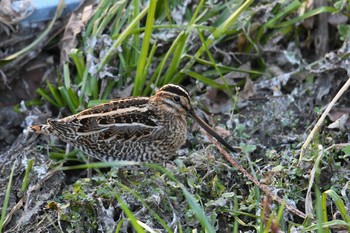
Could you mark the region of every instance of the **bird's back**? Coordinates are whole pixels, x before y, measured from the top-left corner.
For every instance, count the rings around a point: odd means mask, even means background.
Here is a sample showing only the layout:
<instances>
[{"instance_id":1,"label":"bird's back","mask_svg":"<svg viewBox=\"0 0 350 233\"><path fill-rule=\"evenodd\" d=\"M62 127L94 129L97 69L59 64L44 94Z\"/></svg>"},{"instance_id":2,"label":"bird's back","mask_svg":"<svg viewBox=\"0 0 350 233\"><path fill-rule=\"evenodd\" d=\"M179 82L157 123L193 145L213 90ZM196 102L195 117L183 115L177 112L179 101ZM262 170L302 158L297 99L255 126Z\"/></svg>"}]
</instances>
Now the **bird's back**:
<instances>
[{"instance_id":1,"label":"bird's back","mask_svg":"<svg viewBox=\"0 0 350 233\"><path fill-rule=\"evenodd\" d=\"M56 120L48 119L46 125L39 125L30 127L37 133L42 133L52 135L82 150L91 156L101 160L119 160L148 161L156 161L167 160L175 154L177 149L184 143L185 138L186 122L182 119L179 121L175 115L162 113L156 106L150 105L149 98L143 97L121 99L102 104L68 117ZM176 131L180 127L181 132L180 139Z\"/></svg>"}]
</instances>

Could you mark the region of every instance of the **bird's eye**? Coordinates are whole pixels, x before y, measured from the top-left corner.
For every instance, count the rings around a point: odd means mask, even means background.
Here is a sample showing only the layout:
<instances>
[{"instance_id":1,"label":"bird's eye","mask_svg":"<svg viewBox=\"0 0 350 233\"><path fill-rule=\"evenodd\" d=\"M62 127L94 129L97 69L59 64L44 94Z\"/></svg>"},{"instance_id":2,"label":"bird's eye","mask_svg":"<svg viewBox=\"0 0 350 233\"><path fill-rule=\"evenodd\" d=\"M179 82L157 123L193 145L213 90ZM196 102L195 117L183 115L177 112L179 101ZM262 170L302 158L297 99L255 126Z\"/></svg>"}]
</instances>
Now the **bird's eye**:
<instances>
[{"instance_id":1,"label":"bird's eye","mask_svg":"<svg viewBox=\"0 0 350 233\"><path fill-rule=\"evenodd\" d=\"M174 96L173 99L175 102L180 102L180 97L178 96Z\"/></svg>"}]
</instances>

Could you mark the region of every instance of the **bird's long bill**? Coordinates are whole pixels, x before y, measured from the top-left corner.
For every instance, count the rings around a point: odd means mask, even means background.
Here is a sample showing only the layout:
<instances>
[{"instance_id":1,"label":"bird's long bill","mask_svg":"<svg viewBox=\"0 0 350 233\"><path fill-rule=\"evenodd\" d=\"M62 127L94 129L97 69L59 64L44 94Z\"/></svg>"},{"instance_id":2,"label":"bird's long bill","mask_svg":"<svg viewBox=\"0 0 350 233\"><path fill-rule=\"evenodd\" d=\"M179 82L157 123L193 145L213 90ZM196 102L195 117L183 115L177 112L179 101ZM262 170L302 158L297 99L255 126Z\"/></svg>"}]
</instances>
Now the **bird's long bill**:
<instances>
[{"instance_id":1,"label":"bird's long bill","mask_svg":"<svg viewBox=\"0 0 350 233\"><path fill-rule=\"evenodd\" d=\"M189 114L200 126L212 136L219 142L232 152L237 152L237 149L235 149L230 145L221 137L207 124L195 113L193 109L192 108L189 112Z\"/></svg>"}]
</instances>

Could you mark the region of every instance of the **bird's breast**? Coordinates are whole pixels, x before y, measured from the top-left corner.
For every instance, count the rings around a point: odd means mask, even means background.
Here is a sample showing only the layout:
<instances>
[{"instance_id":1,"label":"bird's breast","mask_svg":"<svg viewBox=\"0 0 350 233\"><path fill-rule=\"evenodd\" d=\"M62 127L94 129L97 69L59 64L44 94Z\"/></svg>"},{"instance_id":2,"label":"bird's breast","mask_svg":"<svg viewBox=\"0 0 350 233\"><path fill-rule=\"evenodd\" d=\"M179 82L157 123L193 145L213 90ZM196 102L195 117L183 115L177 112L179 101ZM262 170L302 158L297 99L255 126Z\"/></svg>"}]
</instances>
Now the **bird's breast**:
<instances>
[{"instance_id":1,"label":"bird's breast","mask_svg":"<svg viewBox=\"0 0 350 233\"><path fill-rule=\"evenodd\" d=\"M160 122L159 122L162 126L160 132L158 132L157 139L159 146L162 147L166 148L168 150L173 152L177 150L185 143L187 131L187 122L185 118L185 116L181 115L169 115L161 117L164 119Z\"/></svg>"}]
</instances>

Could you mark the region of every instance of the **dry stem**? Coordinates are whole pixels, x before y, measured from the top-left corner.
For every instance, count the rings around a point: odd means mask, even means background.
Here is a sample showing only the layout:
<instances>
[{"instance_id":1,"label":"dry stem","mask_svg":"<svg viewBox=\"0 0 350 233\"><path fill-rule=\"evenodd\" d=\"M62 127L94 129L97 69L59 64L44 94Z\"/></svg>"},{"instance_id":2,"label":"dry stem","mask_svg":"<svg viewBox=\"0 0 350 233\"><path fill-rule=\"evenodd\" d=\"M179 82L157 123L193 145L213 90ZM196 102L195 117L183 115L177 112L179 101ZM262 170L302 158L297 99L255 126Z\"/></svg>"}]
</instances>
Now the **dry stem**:
<instances>
[{"instance_id":1,"label":"dry stem","mask_svg":"<svg viewBox=\"0 0 350 233\"><path fill-rule=\"evenodd\" d=\"M281 198L271 192L268 186L262 184L255 178L244 168L234 159L232 158L220 144L219 142L218 142L206 132L205 132L210 141L217 147L220 152L228 162L238 170L243 173L244 176L246 177L256 185L268 196L272 198L272 200L276 201L280 204L283 204L285 201ZM292 206L287 203L285 203L286 209L304 219L306 218L306 214L304 213Z\"/></svg>"}]
</instances>

